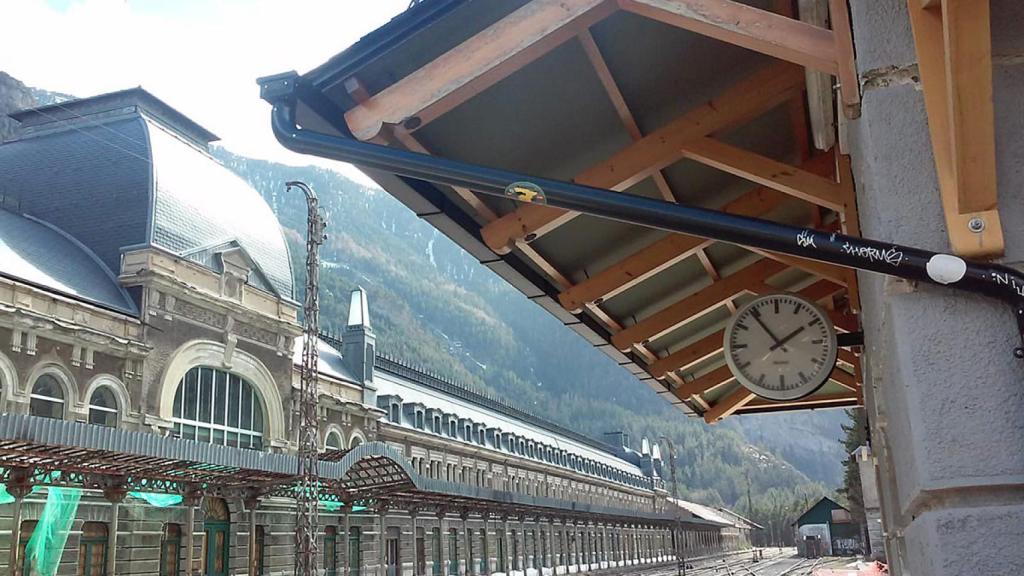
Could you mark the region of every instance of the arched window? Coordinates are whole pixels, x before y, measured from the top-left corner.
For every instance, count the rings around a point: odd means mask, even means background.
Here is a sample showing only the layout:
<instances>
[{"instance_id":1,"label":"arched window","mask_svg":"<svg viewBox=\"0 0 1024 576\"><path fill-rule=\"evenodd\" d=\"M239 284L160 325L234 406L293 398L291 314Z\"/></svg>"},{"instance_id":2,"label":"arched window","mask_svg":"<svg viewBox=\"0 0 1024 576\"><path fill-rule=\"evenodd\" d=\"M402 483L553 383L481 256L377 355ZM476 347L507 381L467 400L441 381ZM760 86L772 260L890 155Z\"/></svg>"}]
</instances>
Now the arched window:
<instances>
[{"instance_id":1,"label":"arched window","mask_svg":"<svg viewBox=\"0 0 1024 576\"><path fill-rule=\"evenodd\" d=\"M30 415L59 419L63 419L65 400L63 387L54 375L44 374L35 381L30 394Z\"/></svg>"},{"instance_id":2,"label":"arched window","mask_svg":"<svg viewBox=\"0 0 1024 576\"><path fill-rule=\"evenodd\" d=\"M328 434L325 441L325 445L327 449L332 450L338 450L342 449L342 439L340 434L335 430L331 430Z\"/></svg>"},{"instance_id":3,"label":"arched window","mask_svg":"<svg viewBox=\"0 0 1024 576\"><path fill-rule=\"evenodd\" d=\"M118 405L113 392L109 386L98 386L93 392L89 400L89 423L109 427L116 427L118 419Z\"/></svg>"},{"instance_id":4,"label":"arched window","mask_svg":"<svg viewBox=\"0 0 1024 576\"><path fill-rule=\"evenodd\" d=\"M362 444L362 439L358 436L353 436L350 441L350 448L354 448Z\"/></svg>"},{"instance_id":5,"label":"arched window","mask_svg":"<svg viewBox=\"0 0 1024 576\"><path fill-rule=\"evenodd\" d=\"M172 420L175 424L174 436L198 441L244 448L263 449L263 412L262 403L250 383L236 375L210 367L194 367L187 372L180 382L174 399Z\"/></svg>"}]
</instances>

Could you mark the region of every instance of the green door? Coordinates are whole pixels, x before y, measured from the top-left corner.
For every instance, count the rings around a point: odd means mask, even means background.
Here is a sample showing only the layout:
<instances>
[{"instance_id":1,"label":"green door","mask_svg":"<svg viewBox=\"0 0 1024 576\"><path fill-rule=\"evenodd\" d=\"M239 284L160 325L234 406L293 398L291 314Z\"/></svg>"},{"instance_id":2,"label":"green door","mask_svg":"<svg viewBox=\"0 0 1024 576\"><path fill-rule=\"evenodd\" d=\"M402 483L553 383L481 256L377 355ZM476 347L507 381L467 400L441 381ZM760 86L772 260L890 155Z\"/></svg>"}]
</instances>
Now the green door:
<instances>
[{"instance_id":1,"label":"green door","mask_svg":"<svg viewBox=\"0 0 1024 576\"><path fill-rule=\"evenodd\" d=\"M206 576L228 576L228 557L229 523L218 521L207 521L205 525L206 547Z\"/></svg>"}]
</instances>

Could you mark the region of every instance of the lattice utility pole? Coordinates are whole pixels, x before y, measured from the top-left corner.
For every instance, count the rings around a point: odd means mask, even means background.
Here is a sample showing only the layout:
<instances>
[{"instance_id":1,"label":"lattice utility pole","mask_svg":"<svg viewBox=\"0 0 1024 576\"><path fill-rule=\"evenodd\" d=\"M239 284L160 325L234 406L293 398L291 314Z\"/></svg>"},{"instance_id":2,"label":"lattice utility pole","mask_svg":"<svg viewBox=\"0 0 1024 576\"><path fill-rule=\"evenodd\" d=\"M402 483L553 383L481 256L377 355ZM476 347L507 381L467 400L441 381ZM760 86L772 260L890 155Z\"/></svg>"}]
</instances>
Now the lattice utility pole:
<instances>
[{"instance_id":1,"label":"lattice utility pole","mask_svg":"<svg viewBox=\"0 0 1024 576\"><path fill-rule=\"evenodd\" d=\"M296 576L318 576L317 549L319 482L318 464L319 459L318 390L317 367L318 363L319 301L319 249L326 238L326 223L319 208L317 196L309 186L300 181L290 181L286 183L288 191L294 187L301 189L305 195L308 207L306 257L306 279L304 309L305 320L299 400L297 409L298 437L298 470L299 484L296 496L296 555L294 572Z\"/></svg>"},{"instance_id":2,"label":"lattice utility pole","mask_svg":"<svg viewBox=\"0 0 1024 576\"><path fill-rule=\"evenodd\" d=\"M683 543L683 535L681 514L678 502L679 498L676 465L676 449L671 439L665 435L660 438L665 441L669 448L669 464L671 476L672 490L672 498L676 501L673 508L677 521L676 551L677 573L680 576L685 576L685 547Z\"/></svg>"}]
</instances>

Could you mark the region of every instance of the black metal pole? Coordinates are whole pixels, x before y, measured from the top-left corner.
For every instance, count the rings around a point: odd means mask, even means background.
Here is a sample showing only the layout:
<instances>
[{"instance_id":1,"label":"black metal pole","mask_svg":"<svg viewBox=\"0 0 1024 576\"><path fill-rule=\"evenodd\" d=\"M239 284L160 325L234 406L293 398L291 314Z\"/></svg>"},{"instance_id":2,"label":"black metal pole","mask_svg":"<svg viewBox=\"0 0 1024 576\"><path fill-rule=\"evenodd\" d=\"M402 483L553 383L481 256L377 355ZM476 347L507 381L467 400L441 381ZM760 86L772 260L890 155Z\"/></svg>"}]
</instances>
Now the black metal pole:
<instances>
[{"instance_id":1,"label":"black metal pole","mask_svg":"<svg viewBox=\"0 0 1024 576\"><path fill-rule=\"evenodd\" d=\"M261 79L263 98L273 104L272 125L276 137L287 148L294 151L348 162L358 166L445 185L465 187L479 193L546 205L637 225L698 236L912 280L947 286L1000 299L1013 305L1019 328L1024 329L1024 275L1014 269L995 264L967 261L956 256L836 233L829 233L586 186L421 154L361 141L351 136L337 136L306 130L297 126L295 120L295 96L299 77L290 73ZM1018 349L1018 356L1024 356L1024 350Z\"/></svg>"}]
</instances>

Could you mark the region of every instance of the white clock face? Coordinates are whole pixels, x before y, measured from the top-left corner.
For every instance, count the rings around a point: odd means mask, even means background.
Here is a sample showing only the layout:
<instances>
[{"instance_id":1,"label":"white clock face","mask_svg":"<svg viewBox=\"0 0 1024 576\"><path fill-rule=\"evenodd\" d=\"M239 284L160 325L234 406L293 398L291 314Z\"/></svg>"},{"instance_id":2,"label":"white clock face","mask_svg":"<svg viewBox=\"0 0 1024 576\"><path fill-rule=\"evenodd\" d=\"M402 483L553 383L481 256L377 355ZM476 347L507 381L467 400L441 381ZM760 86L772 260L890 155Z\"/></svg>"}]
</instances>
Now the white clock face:
<instances>
[{"instance_id":1,"label":"white clock face","mask_svg":"<svg viewBox=\"0 0 1024 576\"><path fill-rule=\"evenodd\" d=\"M730 370L739 382L753 393L766 399L782 401L802 398L814 392L827 381L836 361L837 351L835 331L827 314L817 305L803 298L789 294L773 294L760 297L745 305L736 312L725 331L724 351Z\"/></svg>"}]
</instances>

